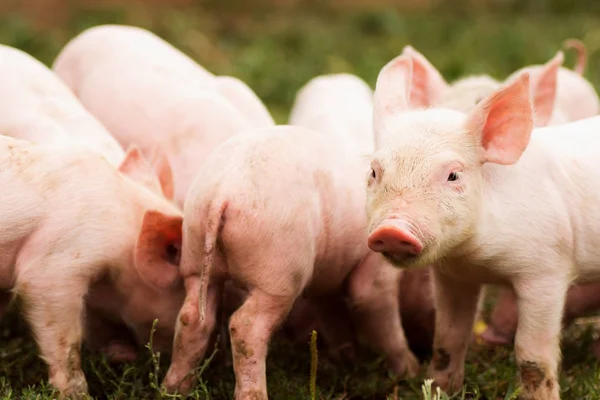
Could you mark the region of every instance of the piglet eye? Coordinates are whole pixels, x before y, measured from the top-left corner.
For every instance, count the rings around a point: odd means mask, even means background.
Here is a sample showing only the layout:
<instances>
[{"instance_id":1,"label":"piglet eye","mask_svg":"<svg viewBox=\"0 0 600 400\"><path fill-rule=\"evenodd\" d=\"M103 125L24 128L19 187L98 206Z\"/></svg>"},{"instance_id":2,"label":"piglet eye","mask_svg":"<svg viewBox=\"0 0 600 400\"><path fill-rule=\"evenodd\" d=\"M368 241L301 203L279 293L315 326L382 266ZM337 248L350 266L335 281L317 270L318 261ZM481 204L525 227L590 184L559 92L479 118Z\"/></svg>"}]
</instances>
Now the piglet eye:
<instances>
[{"instance_id":1,"label":"piglet eye","mask_svg":"<svg viewBox=\"0 0 600 400\"><path fill-rule=\"evenodd\" d=\"M381 180L381 179L383 172L381 166L377 160L374 160L371 164L371 168L368 177L369 186L376 183Z\"/></svg>"},{"instance_id":2,"label":"piglet eye","mask_svg":"<svg viewBox=\"0 0 600 400\"><path fill-rule=\"evenodd\" d=\"M459 176L457 172L451 172L449 175L447 180L450 182L453 182L458 180L459 178Z\"/></svg>"},{"instance_id":3,"label":"piglet eye","mask_svg":"<svg viewBox=\"0 0 600 400\"><path fill-rule=\"evenodd\" d=\"M475 99L475 103L476 105L482 101L483 99L483 97L479 97Z\"/></svg>"}]
</instances>

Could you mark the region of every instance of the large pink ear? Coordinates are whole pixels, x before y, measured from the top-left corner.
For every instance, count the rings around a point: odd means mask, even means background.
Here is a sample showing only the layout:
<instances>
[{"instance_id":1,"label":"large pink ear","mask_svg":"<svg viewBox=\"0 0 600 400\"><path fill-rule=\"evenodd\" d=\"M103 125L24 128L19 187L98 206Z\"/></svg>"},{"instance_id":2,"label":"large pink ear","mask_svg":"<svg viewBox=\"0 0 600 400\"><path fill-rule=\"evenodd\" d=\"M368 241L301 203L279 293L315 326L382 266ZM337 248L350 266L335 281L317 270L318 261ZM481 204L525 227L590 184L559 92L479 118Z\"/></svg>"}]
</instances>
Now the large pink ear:
<instances>
[{"instance_id":1,"label":"large pink ear","mask_svg":"<svg viewBox=\"0 0 600 400\"><path fill-rule=\"evenodd\" d=\"M535 126L545 126L549 123L553 113L555 104L557 84L558 72L564 60L563 52L559 51L555 56L538 70L535 74L535 80L532 85L533 87L533 99L535 114Z\"/></svg>"},{"instance_id":2,"label":"large pink ear","mask_svg":"<svg viewBox=\"0 0 600 400\"><path fill-rule=\"evenodd\" d=\"M517 162L528 144L533 126L533 111L530 98L530 74L526 72L479 103L469 114L466 125L468 131L479 138L482 148L485 162L509 165Z\"/></svg>"},{"instance_id":3,"label":"large pink ear","mask_svg":"<svg viewBox=\"0 0 600 400\"><path fill-rule=\"evenodd\" d=\"M412 61L412 73L410 95L409 102L412 107L425 108L433 106L438 100L448 85L440 73L424 56L409 45L403 49L402 55L409 57Z\"/></svg>"},{"instance_id":4,"label":"large pink ear","mask_svg":"<svg viewBox=\"0 0 600 400\"><path fill-rule=\"evenodd\" d=\"M134 255L134 264L141 278L149 285L162 289L167 288L177 281L180 276L178 268L182 238L182 224L183 220L181 216L169 216L157 211L150 210L145 212Z\"/></svg>"},{"instance_id":5,"label":"large pink ear","mask_svg":"<svg viewBox=\"0 0 600 400\"><path fill-rule=\"evenodd\" d=\"M570 49L572 48L576 50L577 54L577 60L575 65L573 69L576 74L582 75L584 74L587 62L587 53L586 46L580 41L576 39L568 39L564 41L563 46L566 49Z\"/></svg>"},{"instance_id":6,"label":"large pink ear","mask_svg":"<svg viewBox=\"0 0 600 400\"><path fill-rule=\"evenodd\" d=\"M376 83L373 100L374 104L373 113L374 130L376 137L382 126L382 121L388 116L407 111L409 110L409 96L412 73L412 63L410 58L401 55L396 57L385 65L379 73Z\"/></svg>"},{"instance_id":7,"label":"large pink ear","mask_svg":"<svg viewBox=\"0 0 600 400\"><path fill-rule=\"evenodd\" d=\"M138 147L132 144L127 151L124 159L118 169L122 173L156 193L162 196L163 194L163 187L159 177L152 166L142 154Z\"/></svg>"},{"instance_id":8,"label":"large pink ear","mask_svg":"<svg viewBox=\"0 0 600 400\"><path fill-rule=\"evenodd\" d=\"M150 158L150 162L154 169L158 177L158 179L164 195L167 199L172 200L174 195L174 185L172 169L167 156L165 152L157 145L154 149Z\"/></svg>"}]
</instances>

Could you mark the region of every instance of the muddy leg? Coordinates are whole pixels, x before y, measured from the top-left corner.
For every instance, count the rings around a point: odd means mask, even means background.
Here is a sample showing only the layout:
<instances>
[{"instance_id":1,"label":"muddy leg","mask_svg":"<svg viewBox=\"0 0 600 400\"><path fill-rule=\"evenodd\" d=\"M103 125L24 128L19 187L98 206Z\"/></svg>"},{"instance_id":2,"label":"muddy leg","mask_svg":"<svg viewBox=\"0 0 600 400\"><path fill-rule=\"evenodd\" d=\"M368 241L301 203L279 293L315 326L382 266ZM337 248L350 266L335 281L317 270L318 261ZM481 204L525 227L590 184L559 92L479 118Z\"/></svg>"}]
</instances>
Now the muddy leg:
<instances>
[{"instance_id":1,"label":"muddy leg","mask_svg":"<svg viewBox=\"0 0 600 400\"><path fill-rule=\"evenodd\" d=\"M293 305L295 298L269 295L257 289L253 289L242 306L233 314L230 320L230 334L236 379L235 396L236 400L250 399L254 400L267 399L266 374L266 359L269 341L274 331L283 321Z\"/></svg>"},{"instance_id":2,"label":"muddy leg","mask_svg":"<svg viewBox=\"0 0 600 400\"><path fill-rule=\"evenodd\" d=\"M195 375L187 375L198 366L205 354L213 331L215 327L223 283L212 279L208 285L206 304L206 312L204 320L201 320L199 300L201 285L200 277L195 274L185 279L186 297L177 320L173 349L172 362L162 384L169 393L188 394L195 382Z\"/></svg>"},{"instance_id":3,"label":"muddy leg","mask_svg":"<svg viewBox=\"0 0 600 400\"><path fill-rule=\"evenodd\" d=\"M42 282L30 282L26 285L21 285L17 295L22 296L25 316L31 326L40 350L40 355L49 367L49 383L58 389L63 396L78 399L87 394L87 383L81 367L80 357L83 326L84 294L88 290L84 282L79 285L75 282L68 286L66 281L54 286L55 290L49 289L48 281Z\"/></svg>"},{"instance_id":4,"label":"muddy leg","mask_svg":"<svg viewBox=\"0 0 600 400\"><path fill-rule=\"evenodd\" d=\"M471 336L477 309L480 292L480 285L459 282L444 275L434 268L432 272L434 280L434 296L436 308L436 322L433 351L433 357L428 369L428 376L434 379L436 384L443 390L450 394L461 389L464 381L464 364L467 349Z\"/></svg>"},{"instance_id":5,"label":"muddy leg","mask_svg":"<svg viewBox=\"0 0 600 400\"><path fill-rule=\"evenodd\" d=\"M517 295L519 316L518 327L515 339L515 349L516 359L523 391L521 395L521 399L534 400L559 400L559 386L557 378L560 355L560 338L562 323L562 315L568 283L568 279L551 275L543 276L529 277L515 284L515 291Z\"/></svg>"}]
</instances>

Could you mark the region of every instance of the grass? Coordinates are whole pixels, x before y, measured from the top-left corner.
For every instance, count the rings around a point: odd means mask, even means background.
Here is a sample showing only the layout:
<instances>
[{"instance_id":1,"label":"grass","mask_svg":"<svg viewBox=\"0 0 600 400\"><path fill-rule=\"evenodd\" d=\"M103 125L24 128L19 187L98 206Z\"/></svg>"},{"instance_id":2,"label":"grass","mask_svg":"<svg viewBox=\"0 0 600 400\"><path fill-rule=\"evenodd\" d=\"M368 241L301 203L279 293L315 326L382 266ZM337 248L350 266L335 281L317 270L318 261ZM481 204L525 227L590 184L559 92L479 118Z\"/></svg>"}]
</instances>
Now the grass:
<instances>
[{"instance_id":1,"label":"grass","mask_svg":"<svg viewBox=\"0 0 600 400\"><path fill-rule=\"evenodd\" d=\"M133 5L129 9L73 10L73 17L59 25L38 25L18 14L0 15L0 42L23 49L49 65L67 40L85 28L102 23L126 23L149 28L181 49L215 73L235 75L246 81L264 101L278 122L285 123L296 92L307 80L319 74L338 72L354 72L373 86L379 69L408 43L424 53L448 80L470 73L488 73L498 78L504 77L523 65L545 62L555 54L564 39L575 36L584 40L591 54L586 75L598 88L600 79L600 15L579 7L577 12L546 13L536 5L548 3L543 1L529 2L519 15L514 11L474 14L463 8L438 10L430 13L404 13L394 9L342 12L334 8L315 5L303 8L259 8L254 11L240 5L227 9L214 0L189 9L152 12ZM398 382L386 374L382 359L367 350L361 350L356 361L335 363L320 353L315 386L316 399L447 399L422 386L424 377ZM36 346L15 309L0 322L0 399L48 399L57 397L47 385L45 365L37 358ZM111 366L100 356L83 351L83 364L92 396L99 399L165 398L158 387L169 361L163 356L147 353L132 365ZM515 377L514 353L506 349L489 349L473 345L468 354L465 389L456 399L508 399L514 395ZM591 326L575 326L566 332L563 347L564 360L561 381L563 399L600 399L600 367L589 351L595 333ZM269 392L272 399L311 399L311 353L307 336L306 346L294 345L279 337L274 340L267 362ZM217 351L201 372L200 382L191 398L229 399L233 396L234 382L230 351ZM567 1L557 0L555 10L563 10ZM565 65L573 65L574 57L569 52Z\"/></svg>"}]
</instances>

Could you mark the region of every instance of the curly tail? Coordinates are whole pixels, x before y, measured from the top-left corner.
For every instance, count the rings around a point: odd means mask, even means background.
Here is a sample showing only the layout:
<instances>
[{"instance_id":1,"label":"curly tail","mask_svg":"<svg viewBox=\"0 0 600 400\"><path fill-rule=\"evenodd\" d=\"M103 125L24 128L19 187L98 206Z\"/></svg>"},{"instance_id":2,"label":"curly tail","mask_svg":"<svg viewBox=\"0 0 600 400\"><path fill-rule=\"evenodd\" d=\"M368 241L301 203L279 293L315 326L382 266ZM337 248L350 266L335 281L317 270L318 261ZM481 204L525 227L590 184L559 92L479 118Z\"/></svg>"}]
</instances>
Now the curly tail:
<instances>
[{"instance_id":1,"label":"curly tail","mask_svg":"<svg viewBox=\"0 0 600 400\"><path fill-rule=\"evenodd\" d=\"M580 40L576 39L568 39L563 42L563 47L566 49L575 49L577 53L577 60L575 65L573 69L578 75L583 75L585 71L587 62L587 52L586 47Z\"/></svg>"},{"instance_id":2,"label":"curly tail","mask_svg":"<svg viewBox=\"0 0 600 400\"><path fill-rule=\"evenodd\" d=\"M200 321L204 321L206 314L206 303L208 287L209 282L213 265L213 258L216 247L217 240L223 225L223 216L227 206L227 202L211 202L207 213L203 213L203 217L201 229L197 238L203 240L202 247L191 238L184 235L184 243L181 262L182 270L189 271L193 271L197 266L197 262L201 259L200 274L200 291L198 301L198 308L200 316ZM218 209L214 208L218 203Z\"/></svg>"}]
</instances>

